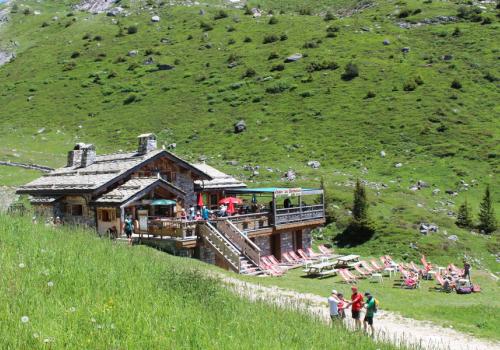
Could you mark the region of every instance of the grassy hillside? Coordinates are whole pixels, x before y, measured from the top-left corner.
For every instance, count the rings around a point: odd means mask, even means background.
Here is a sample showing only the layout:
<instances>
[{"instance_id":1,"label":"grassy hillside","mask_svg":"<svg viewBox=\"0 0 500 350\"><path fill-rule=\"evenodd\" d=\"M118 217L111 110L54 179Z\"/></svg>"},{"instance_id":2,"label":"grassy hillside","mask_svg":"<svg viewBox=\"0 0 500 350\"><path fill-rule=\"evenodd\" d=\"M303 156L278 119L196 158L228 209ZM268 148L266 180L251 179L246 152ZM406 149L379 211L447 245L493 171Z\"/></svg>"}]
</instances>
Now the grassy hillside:
<instances>
[{"instance_id":1,"label":"grassy hillside","mask_svg":"<svg viewBox=\"0 0 500 350\"><path fill-rule=\"evenodd\" d=\"M392 347L371 342L368 338L338 330L334 330L305 316L260 303L251 303L237 298L224 289L217 280L207 278L208 266L194 260L176 258L145 247L130 247L98 239L88 232L72 229L53 230L40 225L32 226L29 221L0 216L0 263L2 267L0 278L0 336L3 349L36 349L48 346L53 349L81 348L104 349L233 349L236 341L240 349L268 348L273 349L324 349L333 347L347 349L391 349Z\"/></svg>"},{"instance_id":2,"label":"grassy hillside","mask_svg":"<svg viewBox=\"0 0 500 350\"><path fill-rule=\"evenodd\" d=\"M129 16L108 17L70 10L71 1L51 2L20 1L11 21L1 27L0 48L15 44L18 58L0 68L0 158L59 166L65 163L66 152L77 141L94 142L100 152L135 149L135 135L153 130L164 144L177 143L176 153L194 161L203 154L211 165L245 179L250 184L278 184L287 168L293 168L299 175L293 186L318 185L324 176L337 225L329 226L327 235L342 231L348 218L353 181L357 176L368 181L371 214L378 227L375 239L360 249L416 257L422 252L435 257L459 259L465 252L479 259L481 265L497 271L498 237L480 239L454 226L456 208L467 198L476 212L486 183L498 188L499 105L499 24L495 4L472 5L459 1L263 1L249 1L250 7L260 4L264 15L256 19L224 1L213 1L204 6L162 5L158 2L122 1ZM0 172L0 183L15 184L12 174L20 174L18 184L35 175L11 170ZM420 222L436 222L441 233L426 237L417 233ZM349 62L357 66L359 75L348 80L343 71ZM233 131L233 124L243 118L248 130L237 135ZM420 179L431 186L419 191L408 190ZM293 63L283 63L286 57L297 52L305 57ZM321 169L312 169L305 164L310 160L321 161ZM243 165L260 166L256 176ZM160 23L151 23L152 14L160 15ZM324 21L327 10L337 18ZM459 237L458 243L447 239L452 233ZM445 190L459 191L456 197L445 194ZM228 160L239 160L238 166L227 165ZM408 249L410 243L417 243L418 250ZM498 195L494 195L498 214ZM127 54L137 49L135 57Z\"/></svg>"}]
</instances>

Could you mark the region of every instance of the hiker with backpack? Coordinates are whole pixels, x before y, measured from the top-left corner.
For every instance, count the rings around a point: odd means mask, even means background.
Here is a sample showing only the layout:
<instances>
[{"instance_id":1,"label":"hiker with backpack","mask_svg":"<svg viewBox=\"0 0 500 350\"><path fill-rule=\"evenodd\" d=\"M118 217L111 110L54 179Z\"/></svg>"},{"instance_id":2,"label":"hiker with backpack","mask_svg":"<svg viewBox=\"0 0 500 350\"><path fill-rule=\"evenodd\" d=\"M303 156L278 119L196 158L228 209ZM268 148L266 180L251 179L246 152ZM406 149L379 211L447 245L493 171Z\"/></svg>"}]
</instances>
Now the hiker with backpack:
<instances>
[{"instance_id":1,"label":"hiker with backpack","mask_svg":"<svg viewBox=\"0 0 500 350\"><path fill-rule=\"evenodd\" d=\"M367 327L369 324L371 331L371 337L374 337L374 330L373 321L374 315L377 311L378 305L378 301L368 292L364 294L367 299L367 300L364 306L366 309L366 313L364 319L364 331L367 332Z\"/></svg>"}]
</instances>

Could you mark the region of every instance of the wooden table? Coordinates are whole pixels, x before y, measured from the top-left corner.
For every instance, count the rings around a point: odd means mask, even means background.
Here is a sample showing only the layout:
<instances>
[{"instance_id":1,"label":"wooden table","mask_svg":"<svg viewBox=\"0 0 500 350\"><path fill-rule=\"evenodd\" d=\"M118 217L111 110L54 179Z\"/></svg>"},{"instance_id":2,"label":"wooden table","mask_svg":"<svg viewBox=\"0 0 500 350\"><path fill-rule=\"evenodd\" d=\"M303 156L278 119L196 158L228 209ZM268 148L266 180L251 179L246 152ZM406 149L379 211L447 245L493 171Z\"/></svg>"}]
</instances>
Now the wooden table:
<instances>
[{"instance_id":1,"label":"wooden table","mask_svg":"<svg viewBox=\"0 0 500 350\"><path fill-rule=\"evenodd\" d=\"M350 263L352 265L355 263L359 262L359 255L348 255L346 256L342 256L337 258L337 262L336 267L350 267Z\"/></svg>"},{"instance_id":2,"label":"wooden table","mask_svg":"<svg viewBox=\"0 0 500 350\"><path fill-rule=\"evenodd\" d=\"M334 268L337 262L335 261L331 262L327 261L326 262L316 263L317 264L306 265L306 267L303 271L309 276L317 276L315 275L322 277L330 275L335 275L338 271Z\"/></svg>"}]
</instances>

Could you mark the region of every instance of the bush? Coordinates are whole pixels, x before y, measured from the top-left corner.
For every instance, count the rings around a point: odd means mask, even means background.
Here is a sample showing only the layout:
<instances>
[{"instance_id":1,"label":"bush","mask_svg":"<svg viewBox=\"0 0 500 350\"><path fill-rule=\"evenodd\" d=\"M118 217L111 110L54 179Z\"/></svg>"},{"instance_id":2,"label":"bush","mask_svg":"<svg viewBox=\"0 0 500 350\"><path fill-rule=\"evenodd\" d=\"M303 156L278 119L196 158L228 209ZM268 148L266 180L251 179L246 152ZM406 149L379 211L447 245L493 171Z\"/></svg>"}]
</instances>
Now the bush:
<instances>
[{"instance_id":1,"label":"bush","mask_svg":"<svg viewBox=\"0 0 500 350\"><path fill-rule=\"evenodd\" d=\"M227 62L229 63L234 62L235 62L239 60L240 56L236 55L238 54L232 53L228 56Z\"/></svg>"},{"instance_id":2,"label":"bush","mask_svg":"<svg viewBox=\"0 0 500 350\"><path fill-rule=\"evenodd\" d=\"M332 61L324 61L320 63L316 62L312 62L306 67L306 71L310 72L309 73L317 71L326 70L334 70L338 68L339 68L339 66L336 62Z\"/></svg>"},{"instance_id":3,"label":"bush","mask_svg":"<svg viewBox=\"0 0 500 350\"><path fill-rule=\"evenodd\" d=\"M81 54L77 51L74 51L71 55L70 57L74 59L75 58L79 57L80 55Z\"/></svg>"},{"instance_id":4,"label":"bush","mask_svg":"<svg viewBox=\"0 0 500 350\"><path fill-rule=\"evenodd\" d=\"M280 41L284 41L288 40L288 35L285 33L284 33L280 35Z\"/></svg>"},{"instance_id":5,"label":"bush","mask_svg":"<svg viewBox=\"0 0 500 350\"><path fill-rule=\"evenodd\" d=\"M417 86L416 86L415 82L410 80L410 81L405 82L403 86L403 90L406 91L413 91L415 90Z\"/></svg>"},{"instance_id":6,"label":"bush","mask_svg":"<svg viewBox=\"0 0 500 350\"><path fill-rule=\"evenodd\" d=\"M127 105L132 103L138 101L137 95L133 94L129 95L123 102L124 105Z\"/></svg>"},{"instance_id":7,"label":"bush","mask_svg":"<svg viewBox=\"0 0 500 350\"><path fill-rule=\"evenodd\" d=\"M452 36L457 37L462 35L462 33L459 27L455 27L454 32L453 30Z\"/></svg>"},{"instance_id":8,"label":"bush","mask_svg":"<svg viewBox=\"0 0 500 350\"><path fill-rule=\"evenodd\" d=\"M274 66L270 69L271 72L276 71L283 71L285 69L285 65L283 64L279 64Z\"/></svg>"},{"instance_id":9,"label":"bush","mask_svg":"<svg viewBox=\"0 0 500 350\"><path fill-rule=\"evenodd\" d=\"M109 79L114 78L118 76L117 72L113 71L112 71L108 74L107 78Z\"/></svg>"},{"instance_id":10,"label":"bush","mask_svg":"<svg viewBox=\"0 0 500 350\"><path fill-rule=\"evenodd\" d=\"M481 23L483 25L487 25L492 23L492 19L489 17L484 17Z\"/></svg>"},{"instance_id":11,"label":"bush","mask_svg":"<svg viewBox=\"0 0 500 350\"><path fill-rule=\"evenodd\" d=\"M136 25L132 25L127 28L127 33L130 34L134 34L138 32L138 27Z\"/></svg>"},{"instance_id":12,"label":"bush","mask_svg":"<svg viewBox=\"0 0 500 350\"><path fill-rule=\"evenodd\" d=\"M312 12L311 8L307 7L304 7L300 9L299 12L300 15L308 15L308 16L312 15Z\"/></svg>"},{"instance_id":13,"label":"bush","mask_svg":"<svg viewBox=\"0 0 500 350\"><path fill-rule=\"evenodd\" d=\"M127 58L123 56L119 56L115 59L114 63L118 64L121 63L127 62Z\"/></svg>"},{"instance_id":14,"label":"bush","mask_svg":"<svg viewBox=\"0 0 500 350\"><path fill-rule=\"evenodd\" d=\"M353 79L359 76L359 70L356 64L354 64L351 62L345 66L345 70L341 77L343 80L348 81Z\"/></svg>"},{"instance_id":15,"label":"bush","mask_svg":"<svg viewBox=\"0 0 500 350\"><path fill-rule=\"evenodd\" d=\"M257 73L256 73L255 69L251 68L247 68L243 75L241 76L244 78L248 78L256 76Z\"/></svg>"},{"instance_id":16,"label":"bush","mask_svg":"<svg viewBox=\"0 0 500 350\"><path fill-rule=\"evenodd\" d=\"M266 93L273 94L278 94L284 92L291 88L286 84L281 82L279 83L274 85L270 87L266 88Z\"/></svg>"},{"instance_id":17,"label":"bush","mask_svg":"<svg viewBox=\"0 0 500 350\"><path fill-rule=\"evenodd\" d=\"M330 21L336 19L334 15L331 11L328 10L325 15L324 18L325 21Z\"/></svg>"},{"instance_id":18,"label":"bush","mask_svg":"<svg viewBox=\"0 0 500 350\"><path fill-rule=\"evenodd\" d=\"M303 48L310 48L308 49L313 48L317 48L319 46L317 41L308 41L304 43Z\"/></svg>"},{"instance_id":19,"label":"bush","mask_svg":"<svg viewBox=\"0 0 500 350\"><path fill-rule=\"evenodd\" d=\"M127 69L129 71L134 71L135 69L140 67L138 63L134 62L132 63L131 63Z\"/></svg>"},{"instance_id":20,"label":"bush","mask_svg":"<svg viewBox=\"0 0 500 350\"><path fill-rule=\"evenodd\" d=\"M103 39L101 35L98 35L94 36L93 40L96 41L102 41L102 39Z\"/></svg>"},{"instance_id":21,"label":"bush","mask_svg":"<svg viewBox=\"0 0 500 350\"><path fill-rule=\"evenodd\" d=\"M76 63L73 61L71 61L67 63L63 66L63 71L68 71L72 70L76 68Z\"/></svg>"},{"instance_id":22,"label":"bush","mask_svg":"<svg viewBox=\"0 0 500 350\"><path fill-rule=\"evenodd\" d=\"M193 38L194 37L190 34L189 34L186 39L187 40L192 40Z\"/></svg>"},{"instance_id":23,"label":"bush","mask_svg":"<svg viewBox=\"0 0 500 350\"><path fill-rule=\"evenodd\" d=\"M423 78L419 75L417 75L414 79L415 83L418 85L423 85L424 83Z\"/></svg>"},{"instance_id":24,"label":"bush","mask_svg":"<svg viewBox=\"0 0 500 350\"><path fill-rule=\"evenodd\" d=\"M234 26L228 26L227 28L227 32L234 32L236 30Z\"/></svg>"},{"instance_id":25,"label":"bush","mask_svg":"<svg viewBox=\"0 0 500 350\"><path fill-rule=\"evenodd\" d=\"M209 23L205 22L202 21L200 24L200 28L204 31L206 32L209 31L213 30L213 26Z\"/></svg>"},{"instance_id":26,"label":"bush","mask_svg":"<svg viewBox=\"0 0 500 350\"><path fill-rule=\"evenodd\" d=\"M451 84L451 88L457 89L461 89L462 87L462 85L459 80L455 79L454 79Z\"/></svg>"},{"instance_id":27,"label":"bush","mask_svg":"<svg viewBox=\"0 0 500 350\"><path fill-rule=\"evenodd\" d=\"M376 97L376 93L370 90L369 92L368 90L366 97L365 95L365 99L368 99Z\"/></svg>"},{"instance_id":28,"label":"bush","mask_svg":"<svg viewBox=\"0 0 500 350\"><path fill-rule=\"evenodd\" d=\"M268 34L270 35L265 35L263 39L263 44L266 44L275 42L279 40L278 36L274 34Z\"/></svg>"},{"instance_id":29,"label":"bush","mask_svg":"<svg viewBox=\"0 0 500 350\"><path fill-rule=\"evenodd\" d=\"M268 60L271 60L279 58L279 55L275 52L271 52L268 57Z\"/></svg>"},{"instance_id":30,"label":"bush","mask_svg":"<svg viewBox=\"0 0 500 350\"><path fill-rule=\"evenodd\" d=\"M484 78L490 82L495 82L500 80L499 78L498 78L490 72L487 72L484 77Z\"/></svg>"},{"instance_id":31,"label":"bush","mask_svg":"<svg viewBox=\"0 0 500 350\"><path fill-rule=\"evenodd\" d=\"M337 37L337 34L333 32L327 32L326 37L329 38L333 38Z\"/></svg>"},{"instance_id":32,"label":"bush","mask_svg":"<svg viewBox=\"0 0 500 350\"><path fill-rule=\"evenodd\" d=\"M248 37L245 37L243 41L244 43L248 43L252 42L252 39L251 38L247 36Z\"/></svg>"},{"instance_id":33,"label":"bush","mask_svg":"<svg viewBox=\"0 0 500 350\"><path fill-rule=\"evenodd\" d=\"M231 38L228 40L228 45L232 45L236 43L235 39Z\"/></svg>"},{"instance_id":34,"label":"bush","mask_svg":"<svg viewBox=\"0 0 500 350\"><path fill-rule=\"evenodd\" d=\"M270 18L268 22L268 24L273 25L277 24L279 22L277 18L273 16L273 17Z\"/></svg>"},{"instance_id":35,"label":"bush","mask_svg":"<svg viewBox=\"0 0 500 350\"><path fill-rule=\"evenodd\" d=\"M43 22L41 25L42 28L44 28L49 26L49 23L47 22Z\"/></svg>"},{"instance_id":36,"label":"bush","mask_svg":"<svg viewBox=\"0 0 500 350\"><path fill-rule=\"evenodd\" d=\"M214 16L214 20L218 20L220 19L227 18L228 16L228 14L223 10L219 10Z\"/></svg>"},{"instance_id":37,"label":"bush","mask_svg":"<svg viewBox=\"0 0 500 350\"><path fill-rule=\"evenodd\" d=\"M22 13L25 15L29 15L31 14L31 10L29 8L25 8Z\"/></svg>"},{"instance_id":38,"label":"bush","mask_svg":"<svg viewBox=\"0 0 500 350\"><path fill-rule=\"evenodd\" d=\"M330 26L329 27L328 26L326 30L327 32L331 32L335 33L340 31L340 27L338 26Z\"/></svg>"},{"instance_id":39,"label":"bush","mask_svg":"<svg viewBox=\"0 0 500 350\"><path fill-rule=\"evenodd\" d=\"M403 9L399 12L398 17L399 18L405 18L409 16L410 16L411 12L410 10L406 8L407 9Z\"/></svg>"}]
</instances>

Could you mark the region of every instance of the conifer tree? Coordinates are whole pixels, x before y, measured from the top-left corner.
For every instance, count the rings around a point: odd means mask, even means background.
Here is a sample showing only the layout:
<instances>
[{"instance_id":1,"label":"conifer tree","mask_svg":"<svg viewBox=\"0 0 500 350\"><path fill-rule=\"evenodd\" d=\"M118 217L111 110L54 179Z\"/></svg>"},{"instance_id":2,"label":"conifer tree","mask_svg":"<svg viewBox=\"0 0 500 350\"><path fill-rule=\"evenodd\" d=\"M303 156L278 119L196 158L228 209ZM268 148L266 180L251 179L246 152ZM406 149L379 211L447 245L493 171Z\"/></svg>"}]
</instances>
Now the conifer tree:
<instances>
[{"instance_id":1,"label":"conifer tree","mask_svg":"<svg viewBox=\"0 0 500 350\"><path fill-rule=\"evenodd\" d=\"M456 225L460 227L466 228L470 228L473 226L471 210L468 204L467 199L465 199L464 203L459 207L457 215Z\"/></svg>"},{"instance_id":2,"label":"conifer tree","mask_svg":"<svg viewBox=\"0 0 500 350\"><path fill-rule=\"evenodd\" d=\"M479 220L479 229L483 231L488 234L493 232L497 229L497 225L491 196L489 184L486 188L484 196L482 201L480 205Z\"/></svg>"},{"instance_id":3,"label":"conifer tree","mask_svg":"<svg viewBox=\"0 0 500 350\"><path fill-rule=\"evenodd\" d=\"M353 222L359 225L368 225L368 206L365 189L358 179L355 186L354 195L354 199L353 208L352 212Z\"/></svg>"}]
</instances>

